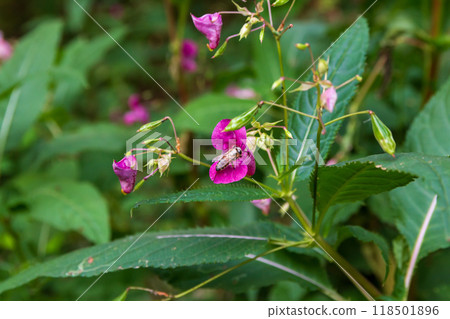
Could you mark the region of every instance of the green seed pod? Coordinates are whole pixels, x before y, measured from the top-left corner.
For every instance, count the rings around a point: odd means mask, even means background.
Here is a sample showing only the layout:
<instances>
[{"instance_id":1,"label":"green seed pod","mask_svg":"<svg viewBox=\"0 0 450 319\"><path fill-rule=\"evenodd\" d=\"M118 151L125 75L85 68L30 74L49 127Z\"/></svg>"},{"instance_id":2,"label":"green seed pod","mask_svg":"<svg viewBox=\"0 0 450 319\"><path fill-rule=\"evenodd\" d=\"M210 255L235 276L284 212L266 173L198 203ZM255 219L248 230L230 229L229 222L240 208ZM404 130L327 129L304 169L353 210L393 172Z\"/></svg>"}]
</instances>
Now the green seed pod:
<instances>
[{"instance_id":1,"label":"green seed pod","mask_svg":"<svg viewBox=\"0 0 450 319\"><path fill-rule=\"evenodd\" d=\"M156 128L162 124L163 122L167 120L167 118L164 118L157 121L150 122L140 127L137 131L138 132L143 132L150 131Z\"/></svg>"},{"instance_id":2,"label":"green seed pod","mask_svg":"<svg viewBox=\"0 0 450 319\"><path fill-rule=\"evenodd\" d=\"M319 59L318 66L318 70L320 77L321 77L327 73L328 71L328 62L323 59Z\"/></svg>"},{"instance_id":3,"label":"green seed pod","mask_svg":"<svg viewBox=\"0 0 450 319\"><path fill-rule=\"evenodd\" d=\"M297 43L296 45L295 43L296 48L303 51L304 50L305 50L310 46L309 43L304 43L306 44L301 43Z\"/></svg>"},{"instance_id":4,"label":"green seed pod","mask_svg":"<svg viewBox=\"0 0 450 319\"><path fill-rule=\"evenodd\" d=\"M225 132L237 130L243 127L249 122L250 122L253 117L257 112L260 105L256 105L253 107L248 111L232 119L225 129L222 131Z\"/></svg>"},{"instance_id":5,"label":"green seed pod","mask_svg":"<svg viewBox=\"0 0 450 319\"><path fill-rule=\"evenodd\" d=\"M396 144L394 140L391 132L387 126L381 121L375 113L370 112L373 131L375 137L382 149L387 153L395 157L394 152L395 152Z\"/></svg>"},{"instance_id":6,"label":"green seed pod","mask_svg":"<svg viewBox=\"0 0 450 319\"><path fill-rule=\"evenodd\" d=\"M259 37L260 42L262 43L264 38L265 27L263 27L260 32Z\"/></svg>"},{"instance_id":7,"label":"green seed pod","mask_svg":"<svg viewBox=\"0 0 450 319\"><path fill-rule=\"evenodd\" d=\"M274 7L281 6L287 3L288 2L290 1L288 0L277 0L271 5Z\"/></svg>"},{"instance_id":8,"label":"green seed pod","mask_svg":"<svg viewBox=\"0 0 450 319\"><path fill-rule=\"evenodd\" d=\"M228 41L225 41L216 51L212 58L213 59L217 57L222 55L225 50L225 49L227 45Z\"/></svg>"}]
</instances>

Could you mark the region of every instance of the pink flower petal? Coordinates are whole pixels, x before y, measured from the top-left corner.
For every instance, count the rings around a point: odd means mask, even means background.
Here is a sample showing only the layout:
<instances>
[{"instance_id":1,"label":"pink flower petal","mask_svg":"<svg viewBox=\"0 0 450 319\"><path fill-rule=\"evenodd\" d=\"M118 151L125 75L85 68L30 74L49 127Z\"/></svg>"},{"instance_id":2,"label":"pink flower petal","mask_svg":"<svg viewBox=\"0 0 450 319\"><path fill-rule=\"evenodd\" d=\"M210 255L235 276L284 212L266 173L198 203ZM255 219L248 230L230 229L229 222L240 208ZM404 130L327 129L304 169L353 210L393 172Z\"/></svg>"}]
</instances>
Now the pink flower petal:
<instances>
[{"instance_id":1,"label":"pink flower petal","mask_svg":"<svg viewBox=\"0 0 450 319\"><path fill-rule=\"evenodd\" d=\"M196 61L189 58L182 58L181 65L182 69L187 72L190 73L192 73L196 71L197 69L197 65Z\"/></svg>"},{"instance_id":2,"label":"pink flower petal","mask_svg":"<svg viewBox=\"0 0 450 319\"><path fill-rule=\"evenodd\" d=\"M269 213L270 209L271 199L269 198L265 199L255 200L251 201L252 204L263 211L262 212L262 213L267 216Z\"/></svg>"},{"instance_id":3,"label":"pink flower petal","mask_svg":"<svg viewBox=\"0 0 450 319\"><path fill-rule=\"evenodd\" d=\"M337 93L334 87L332 86L331 88L325 89L321 96L321 103L329 112L333 112L337 99Z\"/></svg>"},{"instance_id":4,"label":"pink flower petal","mask_svg":"<svg viewBox=\"0 0 450 319\"><path fill-rule=\"evenodd\" d=\"M242 179L246 176L248 171L247 166L243 165L238 165L234 166L230 165L224 169L220 171L216 171L217 161L211 167L209 172L211 180L216 184L227 184L231 183L236 182Z\"/></svg>"},{"instance_id":5,"label":"pink flower petal","mask_svg":"<svg viewBox=\"0 0 450 319\"><path fill-rule=\"evenodd\" d=\"M209 41L209 47L212 51L217 47L220 41L220 38L222 26L222 17L218 12L213 14L206 14L200 17L196 17L191 14L194 25L200 32L204 34Z\"/></svg>"},{"instance_id":6,"label":"pink flower petal","mask_svg":"<svg viewBox=\"0 0 450 319\"><path fill-rule=\"evenodd\" d=\"M0 61L3 60L7 60L12 56L13 50L12 46L11 45L8 41L4 40L2 32L0 30Z\"/></svg>"},{"instance_id":7,"label":"pink flower petal","mask_svg":"<svg viewBox=\"0 0 450 319\"><path fill-rule=\"evenodd\" d=\"M182 44L181 52L183 58L191 59L195 59L197 57L198 51L198 47L196 43L192 40L188 39L185 39Z\"/></svg>"},{"instance_id":8,"label":"pink flower petal","mask_svg":"<svg viewBox=\"0 0 450 319\"><path fill-rule=\"evenodd\" d=\"M140 106L140 98L139 94L133 94L129 96L128 100L128 104L130 108L132 110Z\"/></svg>"},{"instance_id":9,"label":"pink flower petal","mask_svg":"<svg viewBox=\"0 0 450 319\"><path fill-rule=\"evenodd\" d=\"M246 130L244 126L240 130L225 132L221 132L224 130L231 120L229 119L222 119L216 126L213 131L211 136L212 142L213 147L220 150L227 150L233 146L240 146L241 144L245 145L246 141Z\"/></svg>"},{"instance_id":10,"label":"pink flower petal","mask_svg":"<svg viewBox=\"0 0 450 319\"><path fill-rule=\"evenodd\" d=\"M114 159L112 166L114 172L119 179L121 187L123 193L127 194L132 192L134 188L136 179L137 171L137 161L135 156L131 155L125 157L117 163Z\"/></svg>"}]
</instances>

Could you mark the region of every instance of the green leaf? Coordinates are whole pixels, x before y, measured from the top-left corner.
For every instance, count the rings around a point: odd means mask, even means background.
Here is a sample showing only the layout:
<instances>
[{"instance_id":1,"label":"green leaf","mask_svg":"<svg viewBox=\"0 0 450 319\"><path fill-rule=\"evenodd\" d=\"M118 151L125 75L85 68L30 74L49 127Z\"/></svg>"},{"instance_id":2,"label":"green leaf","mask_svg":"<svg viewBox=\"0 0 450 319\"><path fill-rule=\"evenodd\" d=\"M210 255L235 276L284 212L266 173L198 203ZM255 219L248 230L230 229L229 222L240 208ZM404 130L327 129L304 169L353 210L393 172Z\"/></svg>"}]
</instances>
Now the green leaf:
<instances>
[{"instance_id":1,"label":"green leaf","mask_svg":"<svg viewBox=\"0 0 450 319\"><path fill-rule=\"evenodd\" d=\"M42 24L33 31L25 36L18 44L11 59L6 62L0 69L0 92L10 87L11 83L18 83L11 94L0 100L0 121L1 125L0 138L0 154L6 144L6 149L10 149L20 143L24 134L39 116L45 104L48 90L49 72L54 60L58 44L61 36L62 24L58 21L50 21Z\"/></svg>"},{"instance_id":2,"label":"green leaf","mask_svg":"<svg viewBox=\"0 0 450 319\"><path fill-rule=\"evenodd\" d=\"M230 119L246 111L254 106L255 102L250 100L245 100L234 98L221 94L212 93L203 95L184 106L187 112L200 124L198 126L182 109L173 119L178 130L189 130L198 133L210 135L214 128L221 119Z\"/></svg>"},{"instance_id":3,"label":"green leaf","mask_svg":"<svg viewBox=\"0 0 450 319\"><path fill-rule=\"evenodd\" d=\"M70 181L48 182L41 179L41 183L39 187L29 188L26 195L25 200L30 207L31 215L34 219L47 223L60 230L65 231L73 230L81 233L88 239L95 243L103 243L109 241L110 233L107 203L97 189L88 183L74 182Z\"/></svg>"},{"instance_id":4,"label":"green leaf","mask_svg":"<svg viewBox=\"0 0 450 319\"><path fill-rule=\"evenodd\" d=\"M294 282L286 281L280 281L271 289L268 300L273 301L295 301L302 300L302 297L308 292L303 287Z\"/></svg>"},{"instance_id":5,"label":"green leaf","mask_svg":"<svg viewBox=\"0 0 450 319\"><path fill-rule=\"evenodd\" d=\"M386 266L385 273L385 278L387 277L389 269L389 245L383 237L378 234L369 231L359 226L348 225L350 226L345 226L340 229L338 239L337 245L339 246L341 242L350 237L354 237L361 241L366 243L371 242L375 244L380 250Z\"/></svg>"},{"instance_id":6,"label":"green leaf","mask_svg":"<svg viewBox=\"0 0 450 319\"><path fill-rule=\"evenodd\" d=\"M74 75L56 82L56 86L53 101L55 105L68 109L74 104L78 102L78 98L85 88L85 84L79 80L88 78L89 72L95 65L102 61L106 53L117 45L108 35L103 34L91 40L87 40L82 38L78 38L69 43L65 48L60 62L57 69L67 70L66 73L69 72ZM123 28L117 28L111 31L112 37L117 41L121 41L127 31ZM85 15L77 5L77 9Z\"/></svg>"},{"instance_id":7,"label":"green leaf","mask_svg":"<svg viewBox=\"0 0 450 319\"><path fill-rule=\"evenodd\" d=\"M150 204L148 205L156 204L180 202L201 202L208 201L212 202L219 201L249 201L259 199L264 199L269 197L266 191L265 191L259 187L234 185L218 185L210 187L190 190L161 196L139 202L134 205L133 210L144 204Z\"/></svg>"},{"instance_id":8,"label":"green leaf","mask_svg":"<svg viewBox=\"0 0 450 319\"><path fill-rule=\"evenodd\" d=\"M450 77L445 84L440 89L431 99L426 105L419 115L415 119L408 132L406 143L406 148L410 151L427 154L428 155L450 155L450 149Z\"/></svg>"},{"instance_id":9,"label":"green leaf","mask_svg":"<svg viewBox=\"0 0 450 319\"><path fill-rule=\"evenodd\" d=\"M326 54L322 58L326 60L329 57L328 79L336 86L348 80L358 74L362 74L364 70L364 62L368 44L369 32L366 20L362 17L342 35ZM316 142L317 128L317 121L291 112L289 120L289 130L297 141L297 145L290 146L289 152L291 165L304 156L308 155L308 151L307 146L311 144L306 142ZM347 111L350 100L354 96L357 84L354 81L349 84L337 90L338 98L333 114L325 111L323 115L323 121L327 122L344 115ZM295 109L311 115L315 113L317 97L317 90L310 90L305 92L299 92L296 100L292 106ZM342 123L342 120L327 126L326 134L321 136L321 158L326 159L331 145ZM297 170L297 174L302 178L308 177L312 170L314 165L313 159ZM301 78L300 81L312 81L312 76L310 71L308 75Z\"/></svg>"},{"instance_id":10,"label":"green leaf","mask_svg":"<svg viewBox=\"0 0 450 319\"><path fill-rule=\"evenodd\" d=\"M437 206L428 228L420 251L419 259L436 250L450 246L450 232L449 228L450 222L450 158L445 156L430 156L413 153L407 154L397 154L395 159L388 155L376 155L367 157L359 160L364 162L371 161L388 169L401 170L420 177L405 187L395 189L382 197L386 205L380 205L374 200L375 206L370 201L371 209L374 213L389 216L400 232L406 238L411 252L433 197L437 195Z\"/></svg>"},{"instance_id":11,"label":"green leaf","mask_svg":"<svg viewBox=\"0 0 450 319\"><path fill-rule=\"evenodd\" d=\"M245 258L249 254L259 254L272 248L268 243L268 238L285 238L289 240L299 240L298 236L294 238L281 226L269 223L259 223L238 228L210 228L164 232L158 232L135 235L92 247L81 249L40 264L35 265L0 283L0 293L27 283L39 277L87 277L96 276L105 272L112 272L124 269L146 267L163 269L214 263L224 263Z\"/></svg>"},{"instance_id":12,"label":"green leaf","mask_svg":"<svg viewBox=\"0 0 450 319\"><path fill-rule=\"evenodd\" d=\"M332 289L326 272L317 259L303 255L300 262L297 254L289 253L285 251L281 251L258 259L239 268L205 286L230 290L237 293L241 293L253 288L258 288L268 286L278 282L284 280L294 283L306 290L320 290L324 293L335 299L340 299L340 296ZM173 285L181 289L188 289L210 278L212 274L217 274L228 268L240 263L254 256L250 254L244 259L223 264L206 264L194 267L183 267L175 269L156 271L161 278L168 280Z\"/></svg>"},{"instance_id":13,"label":"green leaf","mask_svg":"<svg viewBox=\"0 0 450 319\"><path fill-rule=\"evenodd\" d=\"M377 166L372 162L351 162L341 166L328 166L320 167L318 173L317 202L317 207L320 213L324 214L331 205L339 203L359 201L364 199L374 194L388 191L407 184L414 180L414 176L410 174L395 170L387 170L383 167ZM313 188L313 180L311 180L310 185L311 193Z\"/></svg>"},{"instance_id":14,"label":"green leaf","mask_svg":"<svg viewBox=\"0 0 450 319\"><path fill-rule=\"evenodd\" d=\"M107 123L99 123L80 126L74 131L70 131L64 132L48 142L38 145L31 150L27 158L29 163L32 163L33 166L38 166L47 160L52 159L56 156L63 155L72 155L87 151L106 152L118 152L125 149L125 144L127 139L131 138L134 131L127 128Z\"/></svg>"}]
</instances>

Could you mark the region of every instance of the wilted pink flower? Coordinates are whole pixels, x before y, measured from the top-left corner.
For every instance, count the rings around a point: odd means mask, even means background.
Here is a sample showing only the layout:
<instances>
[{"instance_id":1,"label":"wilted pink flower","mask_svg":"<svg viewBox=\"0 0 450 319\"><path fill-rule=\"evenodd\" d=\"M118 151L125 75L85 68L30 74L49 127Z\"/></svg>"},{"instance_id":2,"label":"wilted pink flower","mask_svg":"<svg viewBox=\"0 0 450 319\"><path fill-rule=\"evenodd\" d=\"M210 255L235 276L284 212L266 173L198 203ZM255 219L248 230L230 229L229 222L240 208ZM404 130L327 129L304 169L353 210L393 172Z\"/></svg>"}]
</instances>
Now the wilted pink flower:
<instances>
[{"instance_id":1,"label":"wilted pink flower","mask_svg":"<svg viewBox=\"0 0 450 319\"><path fill-rule=\"evenodd\" d=\"M135 94L134 94L129 97L128 102L129 108L130 106L131 111L125 113L123 119L125 124L127 125L131 125L136 122L145 123L149 121L149 114L145 107L141 104L139 95Z\"/></svg>"},{"instance_id":2,"label":"wilted pink flower","mask_svg":"<svg viewBox=\"0 0 450 319\"><path fill-rule=\"evenodd\" d=\"M195 72L197 69L197 65L196 60L195 62L198 53L198 49L197 45L194 41L187 39L185 39L182 44L181 53L181 65L182 69L188 72Z\"/></svg>"},{"instance_id":3,"label":"wilted pink flower","mask_svg":"<svg viewBox=\"0 0 450 319\"><path fill-rule=\"evenodd\" d=\"M3 38L3 34L0 30L0 61L4 61L9 59L12 55L13 51L13 49L10 43Z\"/></svg>"},{"instance_id":4,"label":"wilted pink flower","mask_svg":"<svg viewBox=\"0 0 450 319\"><path fill-rule=\"evenodd\" d=\"M246 148L246 130L244 126L238 130L226 132L222 132L231 120L229 119L222 119L216 126L212 133L212 144L214 148L223 151L223 154L217 158L211 167L209 172L211 180L216 184L226 184L238 181L242 179L246 176L252 176L255 172L255 160L252 153Z\"/></svg>"},{"instance_id":5,"label":"wilted pink flower","mask_svg":"<svg viewBox=\"0 0 450 319\"><path fill-rule=\"evenodd\" d=\"M239 88L239 87L235 85L231 85L226 88L226 94L229 96L241 99L251 99L256 98L256 93L253 89L249 88Z\"/></svg>"},{"instance_id":6,"label":"wilted pink flower","mask_svg":"<svg viewBox=\"0 0 450 319\"><path fill-rule=\"evenodd\" d=\"M205 35L209 42L208 47L210 50L214 50L218 45L220 41L220 38L222 26L222 16L218 13L214 13L212 14L206 14L198 18L191 14L194 25L199 31Z\"/></svg>"},{"instance_id":7,"label":"wilted pink flower","mask_svg":"<svg viewBox=\"0 0 450 319\"><path fill-rule=\"evenodd\" d=\"M252 204L263 211L262 212L262 213L267 216L269 213L271 201L270 197L266 199L255 200L251 201Z\"/></svg>"},{"instance_id":8,"label":"wilted pink flower","mask_svg":"<svg viewBox=\"0 0 450 319\"><path fill-rule=\"evenodd\" d=\"M121 187L122 193L127 194L132 192L134 188L136 179L137 171L137 161L134 155L124 156L124 158L118 162L114 160L112 165L114 173L116 174L119 179Z\"/></svg>"},{"instance_id":9,"label":"wilted pink flower","mask_svg":"<svg viewBox=\"0 0 450 319\"><path fill-rule=\"evenodd\" d=\"M337 100L337 93L334 87L333 86L324 90L321 96L321 103L329 112L333 112L334 107Z\"/></svg>"}]
</instances>

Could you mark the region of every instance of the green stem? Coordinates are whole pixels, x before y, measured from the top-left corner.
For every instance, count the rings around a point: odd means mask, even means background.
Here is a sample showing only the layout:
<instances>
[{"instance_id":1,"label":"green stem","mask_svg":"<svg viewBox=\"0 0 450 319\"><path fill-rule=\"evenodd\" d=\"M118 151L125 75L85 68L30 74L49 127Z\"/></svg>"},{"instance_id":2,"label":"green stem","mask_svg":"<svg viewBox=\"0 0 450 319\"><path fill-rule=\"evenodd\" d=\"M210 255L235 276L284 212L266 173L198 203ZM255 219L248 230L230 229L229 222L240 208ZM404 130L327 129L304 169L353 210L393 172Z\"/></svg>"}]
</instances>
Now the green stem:
<instances>
[{"instance_id":1,"label":"green stem","mask_svg":"<svg viewBox=\"0 0 450 319\"><path fill-rule=\"evenodd\" d=\"M301 208L298 204L292 197L293 196L289 196L284 199L289 203L289 204L292 210L302 225L304 229L307 233L309 235L312 237L312 234L311 223Z\"/></svg>"},{"instance_id":2,"label":"green stem","mask_svg":"<svg viewBox=\"0 0 450 319\"><path fill-rule=\"evenodd\" d=\"M288 107L284 105L278 104L272 102L266 101L261 101L260 103L262 102L270 106L275 106L286 110L303 116L315 119L319 119L316 116L301 112L294 109ZM287 130L287 127L286 128Z\"/></svg>"},{"instance_id":3,"label":"green stem","mask_svg":"<svg viewBox=\"0 0 450 319\"><path fill-rule=\"evenodd\" d=\"M336 264L344 273L362 294L369 300L374 300L381 295L377 288L371 283L363 276L346 260L337 252L318 234L315 235L311 234L311 230L305 227L306 232L311 238ZM288 201L292 210L293 210L297 217L304 215L297 203L291 198L289 198Z\"/></svg>"},{"instance_id":4,"label":"green stem","mask_svg":"<svg viewBox=\"0 0 450 319\"><path fill-rule=\"evenodd\" d=\"M324 125L326 126L341 120L343 119L357 115L366 114L370 114L371 112L374 113L370 110L364 110L366 111L361 111L353 113L352 113L342 116L330 121L325 123Z\"/></svg>"},{"instance_id":5,"label":"green stem","mask_svg":"<svg viewBox=\"0 0 450 319\"><path fill-rule=\"evenodd\" d=\"M280 42L280 38L279 36L275 36L275 40L276 42L280 68L280 74L283 79L282 82L282 91L283 105L287 105L287 99L285 86L284 71L282 55L281 47ZM289 170L289 155L288 138L286 134L285 135L285 160L286 170ZM284 108L284 125L288 131L289 128L288 123L288 113L286 108ZM285 188L289 188L289 183L284 183Z\"/></svg>"},{"instance_id":6,"label":"green stem","mask_svg":"<svg viewBox=\"0 0 450 319\"><path fill-rule=\"evenodd\" d=\"M314 168L313 175L313 197L312 220L312 228L315 229L315 225L317 205L317 193L318 175L320 151L321 133L324 126L321 120L318 120L318 126L316 138L316 155ZM317 93L318 91L316 109L318 119L321 119L321 109L320 100L321 96L320 87L317 87Z\"/></svg>"}]
</instances>

